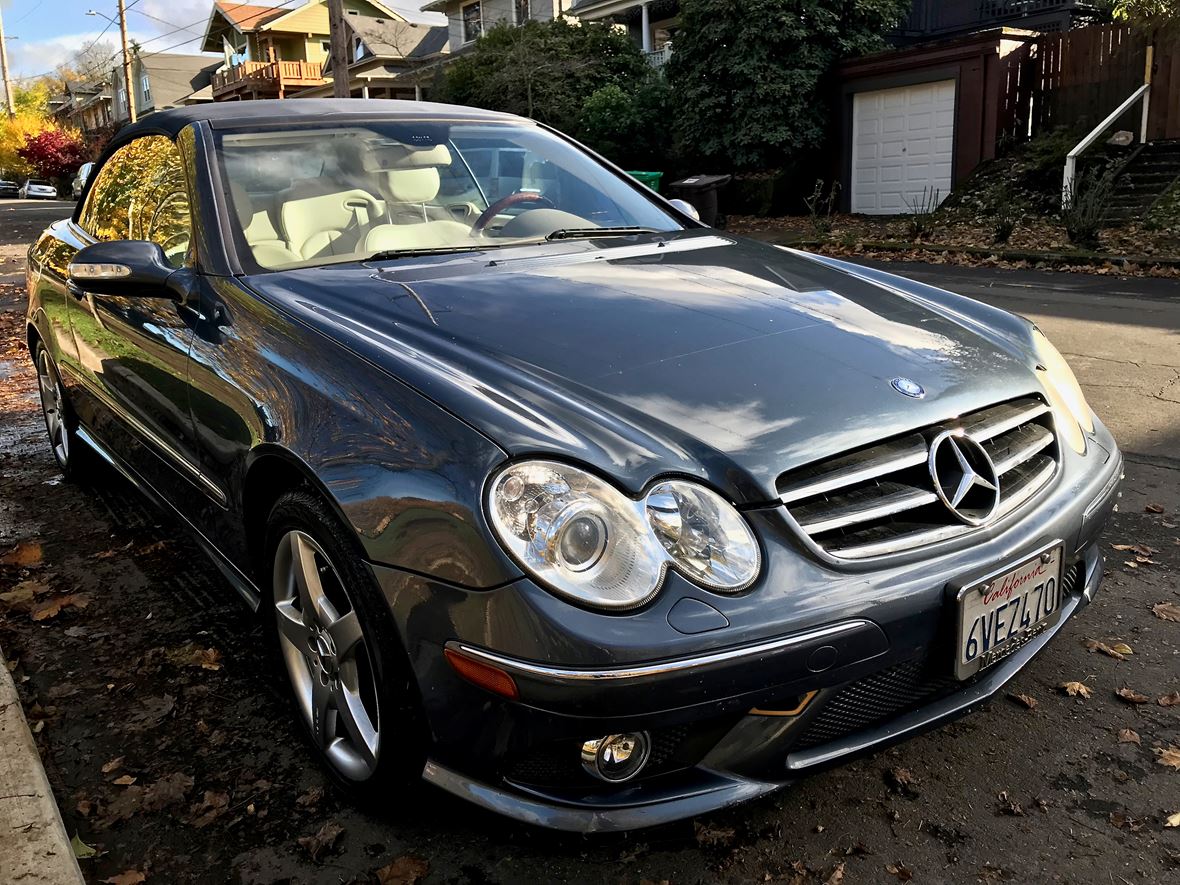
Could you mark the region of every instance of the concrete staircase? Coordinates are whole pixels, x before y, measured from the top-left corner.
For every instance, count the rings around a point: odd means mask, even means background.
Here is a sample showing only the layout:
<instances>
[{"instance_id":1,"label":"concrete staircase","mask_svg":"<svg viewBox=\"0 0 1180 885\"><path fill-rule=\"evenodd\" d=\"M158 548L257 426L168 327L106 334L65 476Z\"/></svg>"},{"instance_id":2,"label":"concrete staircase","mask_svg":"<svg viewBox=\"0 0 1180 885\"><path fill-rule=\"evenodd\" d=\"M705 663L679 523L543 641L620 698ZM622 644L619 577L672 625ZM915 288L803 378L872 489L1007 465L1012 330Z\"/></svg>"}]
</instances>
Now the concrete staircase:
<instances>
[{"instance_id":1,"label":"concrete staircase","mask_svg":"<svg viewBox=\"0 0 1180 885\"><path fill-rule=\"evenodd\" d=\"M1153 205L1180 176L1180 140L1150 142L1138 149L1128 160L1116 182L1114 193L1104 212L1104 221L1111 225L1145 218Z\"/></svg>"}]
</instances>

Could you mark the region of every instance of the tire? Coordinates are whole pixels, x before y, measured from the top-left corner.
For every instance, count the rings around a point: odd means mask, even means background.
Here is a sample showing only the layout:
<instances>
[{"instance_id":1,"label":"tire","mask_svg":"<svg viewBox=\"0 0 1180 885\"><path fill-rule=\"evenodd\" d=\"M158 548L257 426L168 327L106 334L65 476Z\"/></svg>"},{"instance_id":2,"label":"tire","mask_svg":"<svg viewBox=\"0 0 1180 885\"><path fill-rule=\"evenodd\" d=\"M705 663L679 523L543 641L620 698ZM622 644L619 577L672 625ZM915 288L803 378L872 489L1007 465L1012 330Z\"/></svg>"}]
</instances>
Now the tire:
<instances>
[{"instance_id":1,"label":"tire","mask_svg":"<svg viewBox=\"0 0 1180 885\"><path fill-rule=\"evenodd\" d=\"M38 341L34 348L34 364L37 372L42 411L53 456L65 478L71 480L78 478L79 472L85 465L87 448L76 435L77 422L60 382L60 376L52 359L44 345Z\"/></svg>"},{"instance_id":2,"label":"tire","mask_svg":"<svg viewBox=\"0 0 1180 885\"><path fill-rule=\"evenodd\" d=\"M385 599L361 559L360 546L318 496L301 490L282 495L272 509L267 528L267 553L271 571L270 592L263 618L278 668L289 688L295 714L305 736L336 785L354 802L389 801L391 789L403 789L420 778L429 742L417 686Z\"/></svg>"}]
</instances>

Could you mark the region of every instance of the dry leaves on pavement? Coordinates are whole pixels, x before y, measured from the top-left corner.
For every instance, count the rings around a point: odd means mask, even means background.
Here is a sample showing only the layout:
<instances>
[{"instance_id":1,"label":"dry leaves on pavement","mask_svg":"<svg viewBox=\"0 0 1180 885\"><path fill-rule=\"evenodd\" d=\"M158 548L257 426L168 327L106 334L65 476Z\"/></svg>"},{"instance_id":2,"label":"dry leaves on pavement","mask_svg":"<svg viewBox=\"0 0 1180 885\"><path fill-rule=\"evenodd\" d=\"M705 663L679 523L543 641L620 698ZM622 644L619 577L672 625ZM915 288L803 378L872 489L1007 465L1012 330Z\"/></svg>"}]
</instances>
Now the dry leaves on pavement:
<instances>
[{"instance_id":1,"label":"dry leaves on pavement","mask_svg":"<svg viewBox=\"0 0 1180 885\"><path fill-rule=\"evenodd\" d=\"M1021 693L1009 693L1008 697L1015 702L1020 704L1031 711L1037 709L1038 703L1036 699L1029 695Z\"/></svg>"},{"instance_id":2,"label":"dry leaves on pavement","mask_svg":"<svg viewBox=\"0 0 1180 885\"><path fill-rule=\"evenodd\" d=\"M193 804L189 813L193 815L192 824L198 828L203 828L212 823L226 811L229 801L228 793L206 790L201 802Z\"/></svg>"},{"instance_id":3,"label":"dry leaves on pavement","mask_svg":"<svg viewBox=\"0 0 1180 885\"><path fill-rule=\"evenodd\" d=\"M1137 833L1143 828L1143 821L1135 818L1123 812L1116 812L1109 813L1109 822L1115 827L1119 829L1125 829L1132 833Z\"/></svg>"},{"instance_id":4,"label":"dry leaves on pavement","mask_svg":"<svg viewBox=\"0 0 1180 885\"><path fill-rule=\"evenodd\" d=\"M1152 502L1145 505L1145 511L1154 514L1161 514L1165 512L1165 507L1161 504Z\"/></svg>"},{"instance_id":5,"label":"dry leaves on pavement","mask_svg":"<svg viewBox=\"0 0 1180 885\"><path fill-rule=\"evenodd\" d=\"M1174 691L1170 693L1160 696L1157 700L1158 705L1167 707L1180 705L1180 691Z\"/></svg>"},{"instance_id":6,"label":"dry leaves on pavement","mask_svg":"<svg viewBox=\"0 0 1180 885\"><path fill-rule=\"evenodd\" d=\"M333 822L326 822L314 835L304 836L297 839L298 844L307 851L313 862L318 861L320 857L333 851L344 832L344 828Z\"/></svg>"},{"instance_id":7,"label":"dry leaves on pavement","mask_svg":"<svg viewBox=\"0 0 1180 885\"><path fill-rule=\"evenodd\" d=\"M1174 769L1180 771L1180 747L1170 746L1166 748L1154 748L1153 752L1157 754L1157 763Z\"/></svg>"},{"instance_id":8,"label":"dry leaves on pavement","mask_svg":"<svg viewBox=\"0 0 1180 885\"><path fill-rule=\"evenodd\" d=\"M214 671L221 670L221 653L215 648L204 648L194 642L188 642L176 648L166 649L165 654L166 659L175 666L189 666Z\"/></svg>"},{"instance_id":9,"label":"dry leaves on pavement","mask_svg":"<svg viewBox=\"0 0 1180 885\"><path fill-rule=\"evenodd\" d=\"M379 869L375 873L378 885L414 885L427 875L429 868L428 862L420 858L409 855L405 855L397 858L387 865Z\"/></svg>"},{"instance_id":10,"label":"dry leaves on pavement","mask_svg":"<svg viewBox=\"0 0 1180 885\"><path fill-rule=\"evenodd\" d=\"M1132 551L1140 556L1149 557L1158 551L1156 549L1144 544L1112 544L1112 549L1122 552Z\"/></svg>"},{"instance_id":11,"label":"dry leaves on pavement","mask_svg":"<svg viewBox=\"0 0 1180 885\"><path fill-rule=\"evenodd\" d=\"M1125 686L1115 691L1116 696L1127 703L1135 705L1148 703L1152 698L1135 690Z\"/></svg>"},{"instance_id":12,"label":"dry leaves on pavement","mask_svg":"<svg viewBox=\"0 0 1180 885\"><path fill-rule=\"evenodd\" d=\"M1180 605L1169 602L1157 603L1152 607L1152 611L1155 616L1163 620L1176 622L1180 622Z\"/></svg>"},{"instance_id":13,"label":"dry leaves on pavement","mask_svg":"<svg viewBox=\"0 0 1180 885\"><path fill-rule=\"evenodd\" d=\"M89 605L89 597L84 594L67 594L38 602L30 610L30 616L33 621L39 621L55 617L64 609L70 607L84 609Z\"/></svg>"},{"instance_id":14,"label":"dry leaves on pavement","mask_svg":"<svg viewBox=\"0 0 1180 885\"><path fill-rule=\"evenodd\" d=\"M1091 639L1085 639L1083 645L1092 652L1097 651L1107 655L1118 660L1124 660L1129 656L1133 654L1133 649L1125 643L1120 642L1109 645L1103 642Z\"/></svg>"},{"instance_id":15,"label":"dry leaves on pavement","mask_svg":"<svg viewBox=\"0 0 1180 885\"><path fill-rule=\"evenodd\" d=\"M1082 682L1074 681L1067 681L1059 684L1058 688L1071 697L1078 696L1089 698L1092 694L1092 690Z\"/></svg>"},{"instance_id":16,"label":"dry leaves on pavement","mask_svg":"<svg viewBox=\"0 0 1180 885\"><path fill-rule=\"evenodd\" d=\"M732 844L736 836L736 832L734 828L694 822L694 835L696 843L704 847L723 847Z\"/></svg>"},{"instance_id":17,"label":"dry leaves on pavement","mask_svg":"<svg viewBox=\"0 0 1180 885\"><path fill-rule=\"evenodd\" d=\"M834 868L825 881L824 885L843 885L845 878L845 863L840 861Z\"/></svg>"},{"instance_id":18,"label":"dry leaves on pavement","mask_svg":"<svg viewBox=\"0 0 1180 885\"><path fill-rule=\"evenodd\" d=\"M1177 812L1167 817L1164 826L1168 828L1180 828L1180 812Z\"/></svg>"},{"instance_id":19,"label":"dry leaves on pavement","mask_svg":"<svg viewBox=\"0 0 1180 885\"><path fill-rule=\"evenodd\" d=\"M1139 746L1142 745L1140 735L1135 731L1125 727L1118 732L1118 743L1132 743Z\"/></svg>"},{"instance_id":20,"label":"dry leaves on pavement","mask_svg":"<svg viewBox=\"0 0 1180 885\"><path fill-rule=\"evenodd\" d=\"M20 543L0 557L0 565L8 565L26 568L38 565L42 562L42 546L40 542L33 541Z\"/></svg>"},{"instance_id":21,"label":"dry leaves on pavement","mask_svg":"<svg viewBox=\"0 0 1180 885\"><path fill-rule=\"evenodd\" d=\"M885 865L885 870L892 875L896 876L900 882L910 882L913 878L913 874L911 870L904 865L900 860L896 862Z\"/></svg>"},{"instance_id":22,"label":"dry leaves on pavement","mask_svg":"<svg viewBox=\"0 0 1180 885\"><path fill-rule=\"evenodd\" d=\"M140 885L146 881L146 874L137 870L130 869L116 875L100 881L106 885Z\"/></svg>"}]
</instances>

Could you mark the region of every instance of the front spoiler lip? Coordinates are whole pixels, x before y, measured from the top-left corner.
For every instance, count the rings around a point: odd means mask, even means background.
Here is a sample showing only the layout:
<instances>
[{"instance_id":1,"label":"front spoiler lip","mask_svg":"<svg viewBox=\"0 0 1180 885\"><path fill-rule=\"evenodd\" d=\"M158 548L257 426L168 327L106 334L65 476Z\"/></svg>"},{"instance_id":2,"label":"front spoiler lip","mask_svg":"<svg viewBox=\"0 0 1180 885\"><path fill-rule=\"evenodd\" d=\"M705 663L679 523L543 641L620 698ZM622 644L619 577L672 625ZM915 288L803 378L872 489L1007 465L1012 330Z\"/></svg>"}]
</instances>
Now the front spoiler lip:
<instances>
[{"instance_id":1,"label":"front spoiler lip","mask_svg":"<svg viewBox=\"0 0 1180 885\"><path fill-rule=\"evenodd\" d=\"M626 831L664 824L727 807L781 789L809 772L825 768L869 751L876 751L956 719L987 703L1052 640L1068 621L1091 600L1101 580L1103 559L1096 548L1080 592L1073 594L1055 626L992 668L991 672L953 694L877 726L851 735L837 743L786 754L782 780L769 781L701 768L701 783L694 788L647 796L644 800L625 804L596 805L556 801L506 787L494 787L429 760L423 772L424 780L486 809L529 824L564 831L590 833Z\"/></svg>"}]
</instances>

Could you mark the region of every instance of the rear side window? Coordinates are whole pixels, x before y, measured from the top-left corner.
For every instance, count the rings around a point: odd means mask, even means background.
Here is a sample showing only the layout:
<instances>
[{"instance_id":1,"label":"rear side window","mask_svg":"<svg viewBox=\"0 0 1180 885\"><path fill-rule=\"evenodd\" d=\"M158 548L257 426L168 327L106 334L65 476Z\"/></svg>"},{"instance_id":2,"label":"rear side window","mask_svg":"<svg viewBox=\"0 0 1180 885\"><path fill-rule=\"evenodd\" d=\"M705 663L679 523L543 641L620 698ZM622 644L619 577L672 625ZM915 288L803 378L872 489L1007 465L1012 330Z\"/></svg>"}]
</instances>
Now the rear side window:
<instances>
[{"instance_id":1,"label":"rear side window","mask_svg":"<svg viewBox=\"0 0 1180 885\"><path fill-rule=\"evenodd\" d=\"M79 219L81 227L98 240L147 240L160 244L173 267L185 264L191 239L190 202L180 153L173 141L163 136L145 136L131 142L114 153L100 169Z\"/></svg>"}]
</instances>

